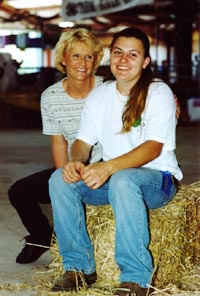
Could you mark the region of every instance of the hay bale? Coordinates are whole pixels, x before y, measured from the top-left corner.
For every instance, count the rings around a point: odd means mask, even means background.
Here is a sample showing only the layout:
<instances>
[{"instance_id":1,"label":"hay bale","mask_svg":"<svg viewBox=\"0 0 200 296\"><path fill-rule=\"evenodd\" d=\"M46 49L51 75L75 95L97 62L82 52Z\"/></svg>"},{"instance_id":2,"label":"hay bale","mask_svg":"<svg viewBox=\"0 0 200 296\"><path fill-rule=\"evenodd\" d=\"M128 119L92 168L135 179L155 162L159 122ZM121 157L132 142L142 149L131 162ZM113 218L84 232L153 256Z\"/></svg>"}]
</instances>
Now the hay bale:
<instances>
[{"instance_id":1,"label":"hay bale","mask_svg":"<svg viewBox=\"0 0 200 296\"><path fill-rule=\"evenodd\" d=\"M170 203L162 208L150 211L149 217L151 238L150 246L149 247L153 255L155 268L154 281L157 286L162 285L166 285L170 283L178 284L185 273L191 271L198 263L200 259L200 255L199 251L200 247L200 219L198 211L200 199L200 183L189 186L182 185L179 189L176 195Z\"/></svg>"},{"instance_id":2,"label":"hay bale","mask_svg":"<svg viewBox=\"0 0 200 296\"><path fill-rule=\"evenodd\" d=\"M149 248L153 256L155 268L153 278L156 287L162 287L170 284L174 284L178 286L187 285L186 281L191 282L191 278L195 278L192 272L197 266L200 260L200 182L188 186L181 185L176 195L171 202L167 205L159 209L149 211L149 220L151 240ZM113 285L119 284L119 270L115 262L114 255L115 223L112 210L109 204L105 206L86 206L87 220L87 229L94 246L94 250L98 277L98 284L102 289L107 290L112 289ZM62 261L58 253L56 241L54 241L52 248L53 261L51 265L55 270L59 269L59 273L62 274ZM196 284L200 288L199 284L192 281L194 287ZM188 276L191 272L191 277Z\"/></svg>"}]
</instances>

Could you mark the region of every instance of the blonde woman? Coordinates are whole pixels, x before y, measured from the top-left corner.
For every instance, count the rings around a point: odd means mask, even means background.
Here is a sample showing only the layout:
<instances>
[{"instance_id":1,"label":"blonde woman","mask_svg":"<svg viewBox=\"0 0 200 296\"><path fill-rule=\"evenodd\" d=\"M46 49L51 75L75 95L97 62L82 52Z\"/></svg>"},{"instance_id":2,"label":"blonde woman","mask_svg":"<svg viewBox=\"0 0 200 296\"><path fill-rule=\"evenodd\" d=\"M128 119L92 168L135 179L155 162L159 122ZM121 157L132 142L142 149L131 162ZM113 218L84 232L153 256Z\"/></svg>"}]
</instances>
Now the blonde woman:
<instances>
[{"instance_id":1,"label":"blonde woman","mask_svg":"<svg viewBox=\"0 0 200 296\"><path fill-rule=\"evenodd\" d=\"M29 234L25 238L27 243L50 246L53 229L47 218L42 211L40 205L50 203L48 188L48 181L53 171L57 168L64 166L69 161L69 151L77 133L79 127L82 110L89 92L97 85L102 83L103 78L99 76L94 76L103 55L103 49L99 40L89 31L80 27L79 29L72 29L66 32L62 33L55 49L55 65L57 69L65 75L65 78L49 87L42 93L41 100L41 108L43 128L43 134L51 136L51 144L54 167L49 169L44 170L17 181L9 190L8 194L11 203L15 208ZM22 250L16 258L16 262L21 264L30 263L36 261L48 248L25 244ZM101 156L99 147L95 146L93 157L93 161L97 161Z\"/></svg>"}]
</instances>

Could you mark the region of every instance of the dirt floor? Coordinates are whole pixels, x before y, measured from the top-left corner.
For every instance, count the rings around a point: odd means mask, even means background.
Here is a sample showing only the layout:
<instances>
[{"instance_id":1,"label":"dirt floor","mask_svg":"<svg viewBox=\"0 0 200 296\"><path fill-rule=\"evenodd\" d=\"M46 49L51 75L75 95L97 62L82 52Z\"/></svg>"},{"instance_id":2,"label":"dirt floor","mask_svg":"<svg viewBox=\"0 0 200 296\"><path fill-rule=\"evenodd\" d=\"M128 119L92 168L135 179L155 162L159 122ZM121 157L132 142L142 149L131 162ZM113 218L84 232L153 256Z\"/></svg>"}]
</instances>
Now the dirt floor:
<instances>
[{"instance_id":1,"label":"dirt floor","mask_svg":"<svg viewBox=\"0 0 200 296\"><path fill-rule=\"evenodd\" d=\"M50 295L49 289L50 283L48 282L50 277L49 265L51 261L51 252L47 251L39 260L34 263L26 265L15 264L15 259L23 245L23 241L20 241L27 233L15 211L10 204L7 197L7 190L14 181L32 173L52 166L51 154L50 150L49 137L42 135L41 130L13 129L2 129L0 132L0 222L0 231L1 235L0 244L0 295L5 296L29 296L34 295L43 296ZM176 152L179 162L184 174L183 184L191 184L200 181L200 125L192 126L180 126L177 130L177 148ZM45 205L44 209L51 219L51 208ZM172 294L175 295L200 295L200 291L196 291L191 294ZM155 295L168 295L163 292ZM65 295L63 294L53 293L51 295Z\"/></svg>"}]
</instances>

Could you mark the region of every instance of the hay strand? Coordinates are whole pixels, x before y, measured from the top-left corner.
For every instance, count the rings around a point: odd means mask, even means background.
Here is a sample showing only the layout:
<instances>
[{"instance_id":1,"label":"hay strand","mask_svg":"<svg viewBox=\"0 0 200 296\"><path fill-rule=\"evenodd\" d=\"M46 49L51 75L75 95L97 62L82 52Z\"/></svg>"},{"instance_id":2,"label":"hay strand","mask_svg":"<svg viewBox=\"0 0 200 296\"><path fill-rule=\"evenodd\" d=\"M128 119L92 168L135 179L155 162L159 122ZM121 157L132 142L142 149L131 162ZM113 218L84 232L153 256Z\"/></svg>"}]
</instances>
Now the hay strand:
<instances>
[{"instance_id":1,"label":"hay strand","mask_svg":"<svg viewBox=\"0 0 200 296\"><path fill-rule=\"evenodd\" d=\"M149 220L151 240L149 248L153 256L155 268L153 278L155 289L155 295L171 295L176 292L179 295L200 295L200 266L199 268L200 257L200 182L189 185L181 185L176 195L169 204L159 209L149 211ZM94 296L109 295L113 295L112 291L119 282L119 270L115 262L114 257L115 223L110 205L100 207L90 206L86 206L87 220L87 229L94 246L94 251L96 262L96 268L98 276L98 282L91 288L86 291L71 292L71 295ZM52 254L53 260L50 267L53 271L54 277L58 277L63 273L62 260L59 256L55 236L52 246Z\"/></svg>"}]
</instances>

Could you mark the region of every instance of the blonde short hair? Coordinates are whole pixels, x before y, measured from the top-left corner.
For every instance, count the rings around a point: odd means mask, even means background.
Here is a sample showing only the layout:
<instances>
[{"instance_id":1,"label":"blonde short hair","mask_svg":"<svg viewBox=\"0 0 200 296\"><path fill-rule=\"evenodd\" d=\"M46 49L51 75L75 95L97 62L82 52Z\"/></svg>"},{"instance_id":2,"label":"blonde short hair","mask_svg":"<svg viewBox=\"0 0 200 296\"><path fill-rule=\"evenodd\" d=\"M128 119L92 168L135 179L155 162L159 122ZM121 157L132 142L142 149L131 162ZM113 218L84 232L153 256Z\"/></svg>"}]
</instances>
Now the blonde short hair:
<instances>
[{"instance_id":1,"label":"blonde short hair","mask_svg":"<svg viewBox=\"0 0 200 296\"><path fill-rule=\"evenodd\" d=\"M95 73L98 67L103 56L103 47L99 39L92 33L86 29L82 28L77 28L79 29L71 29L68 31L62 33L56 45L55 50L55 66L58 70L64 74L66 74L66 70L64 65L62 64L64 52L71 49L74 44L78 41L83 42L87 45L89 46L89 48L93 50L95 59L93 74Z\"/></svg>"}]
</instances>

